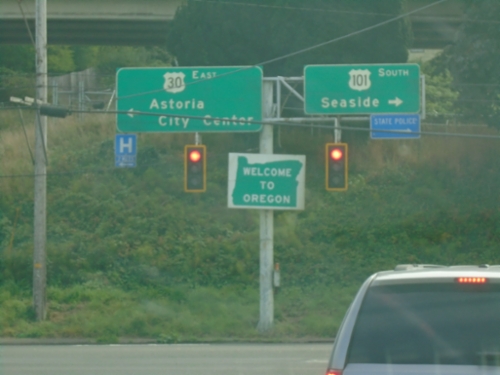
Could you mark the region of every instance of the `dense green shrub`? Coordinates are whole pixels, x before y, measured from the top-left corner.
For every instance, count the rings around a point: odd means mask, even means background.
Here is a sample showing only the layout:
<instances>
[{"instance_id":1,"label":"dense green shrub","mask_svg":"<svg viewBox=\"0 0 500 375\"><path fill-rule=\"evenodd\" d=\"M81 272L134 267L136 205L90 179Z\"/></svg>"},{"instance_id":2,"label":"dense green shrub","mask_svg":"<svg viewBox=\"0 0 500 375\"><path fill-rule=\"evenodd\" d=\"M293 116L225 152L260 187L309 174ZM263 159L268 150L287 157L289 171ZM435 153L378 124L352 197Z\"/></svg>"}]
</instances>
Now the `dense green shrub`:
<instances>
[{"instance_id":1,"label":"dense green shrub","mask_svg":"<svg viewBox=\"0 0 500 375\"><path fill-rule=\"evenodd\" d=\"M226 135L205 135L204 140L208 147L209 173L207 194L191 195L183 193L182 145L189 141L177 136L166 136L168 147L155 136L140 136L139 166L132 170L112 168L113 144L109 136L96 134L93 140L64 140L65 144L52 147L48 184L48 216L47 239L49 285L64 287L97 280L126 289L169 286L183 284L195 286L258 285L258 212L249 210L230 210L226 208L227 153L256 142L256 136ZM299 130L282 130L281 143L275 146L287 153L304 153L308 159L307 208L303 212L275 212L275 259L281 264L283 285L357 284L372 272L406 262L443 263L498 263L496 252L498 210L494 209L499 178L496 169L497 150L491 142L424 139L415 143L387 143L382 151L377 144L360 139L351 141L351 160L350 189L344 193L326 193L323 187L322 143L332 135ZM0 195L0 241L2 248L0 259L0 283L14 282L29 288L31 283L32 229L32 201L23 191ZM468 158L462 146L467 144L470 150L482 150L475 160ZM23 208L14 231L15 208ZM429 151L436 154L437 163L430 163ZM297 145L296 138L309 140ZM440 156L442 152L448 153L448 159Z\"/></svg>"}]
</instances>

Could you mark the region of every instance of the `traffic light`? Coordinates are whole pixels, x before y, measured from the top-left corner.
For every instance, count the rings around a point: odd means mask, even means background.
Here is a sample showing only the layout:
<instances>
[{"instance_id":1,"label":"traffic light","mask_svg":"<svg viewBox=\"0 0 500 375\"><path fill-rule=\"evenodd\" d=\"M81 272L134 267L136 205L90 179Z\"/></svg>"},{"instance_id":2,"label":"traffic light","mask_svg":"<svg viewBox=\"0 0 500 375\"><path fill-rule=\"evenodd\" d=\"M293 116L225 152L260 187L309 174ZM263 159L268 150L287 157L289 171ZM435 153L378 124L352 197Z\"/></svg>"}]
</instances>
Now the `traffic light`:
<instances>
[{"instance_id":1,"label":"traffic light","mask_svg":"<svg viewBox=\"0 0 500 375\"><path fill-rule=\"evenodd\" d=\"M185 192L206 192L206 146L202 145L186 145L184 155L185 162L184 187Z\"/></svg>"},{"instance_id":2,"label":"traffic light","mask_svg":"<svg viewBox=\"0 0 500 375\"><path fill-rule=\"evenodd\" d=\"M348 184L348 145L344 143L328 143L326 146L326 190L331 191L343 191L347 190Z\"/></svg>"}]
</instances>

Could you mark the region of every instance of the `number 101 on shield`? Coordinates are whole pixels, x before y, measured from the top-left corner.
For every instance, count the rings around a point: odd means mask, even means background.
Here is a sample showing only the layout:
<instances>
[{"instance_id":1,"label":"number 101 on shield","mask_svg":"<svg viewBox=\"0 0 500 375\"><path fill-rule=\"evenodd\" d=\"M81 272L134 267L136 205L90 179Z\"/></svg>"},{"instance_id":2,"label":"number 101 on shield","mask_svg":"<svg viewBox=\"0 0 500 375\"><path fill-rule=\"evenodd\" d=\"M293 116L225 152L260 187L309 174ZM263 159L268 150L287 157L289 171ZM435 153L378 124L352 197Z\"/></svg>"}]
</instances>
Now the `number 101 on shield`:
<instances>
[{"instance_id":1,"label":"number 101 on shield","mask_svg":"<svg viewBox=\"0 0 500 375\"><path fill-rule=\"evenodd\" d=\"M370 78L371 72L366 69L354 69L349 72L350 78L349 83L349 87L354 90L359 91L363 91L368 90L371 86L371 82Z\"/></svg>"},{"instance_id":2,"label":"number 101 on shield","mask_svg":"<svg viewBox=\"0 0 500 375\"><path fill-rule=\"evenodd\" d=\"M387 64L381 65L365 64L363 65L316 65L306 66L304 73L305 79L304 85L305 107L305 112L310 115L337 114L382 114L418 113L420 109L420 69L418 64Z\"/></svg>"}]
</instances>

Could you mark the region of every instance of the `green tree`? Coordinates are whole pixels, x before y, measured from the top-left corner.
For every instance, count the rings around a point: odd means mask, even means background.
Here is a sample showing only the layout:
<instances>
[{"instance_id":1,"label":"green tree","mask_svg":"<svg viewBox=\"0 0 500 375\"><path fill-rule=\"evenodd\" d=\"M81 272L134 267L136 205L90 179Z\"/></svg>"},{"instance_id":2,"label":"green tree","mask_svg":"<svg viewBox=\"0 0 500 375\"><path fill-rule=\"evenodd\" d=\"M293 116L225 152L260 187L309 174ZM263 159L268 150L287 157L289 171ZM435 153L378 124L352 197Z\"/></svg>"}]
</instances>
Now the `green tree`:
<instances>
[{"instance_id":1,"label":"green tree","mask_svg":"<svg viewBox=\"0 0 500 375\"><path fill-rule=\"evenodd\" d=\"M102 76L101 81L106 84L114 84L114 81L117 69L124 67L152 67L171 66L171 57L166 50L159 47L141 47L119 46L101 46L94 65Z\"/></svg>"},{"instance_id":2,"label":"green tree","mask_svg":"<svg viewBox=\"0 0 500 375\"><path fill-rule=\"evenodd\" d=\"M167 37L167 47L176 57L180 65L190 66L199 65L243 65L256 64L340 37L388 19L401 13L404 5L402 0L355 0L309 0L306 4L300 0L269 0L263 5L261 1L253 0L199 1L189 0L186 5L179 9ZM362 34L292 57L267 65L265 69L267 75L292 75L301 74L304 65L321 63L330 64L353 63L387 63L406 62L408 57L407 49L411 40L411 34L408 22L403 19Z\"/></svg>"},{"instance_id":3,"label":"green tree","mask_svg":"<svg viewBox=\"0 0 500 375\"><path fill-rule=\"evenodd\" d=\"M0 102L4 102L9 101L9 96L34 96L35 92L35 48L31 45L6 45L0 47ZM69 46L48 46L47 52L48 68L49 74L64 74L75 70L75 64L73 58L73 52Z\"/></svg>"},{"instance_id":4,"label":"green tree","mask_svg":"<svg viewBox=\"0 0 500 375\"><path fill-rule=\"evenodd\" d=\"M448 62L454 77L455 83L461 93L459 98L464 115L470 120L484 122L500 128L500 30L499 26L500 12L500 2L496 0L472 0L467 2L468 6L464 21L458 35L457 41L448 52Z\"/></svg>"},{"instance_id":5,"label":"green tree","mask_svg":"<svg viewBox=\"0 0 500 375\"><path fill-rule=\"evenodd\" d=\"M99 52L100 48L97 46L73 46L72 48L75 67L77 71L82 71L88 68L96 66L99 56Z\"/></svg>"},{"instance_id":6,"label":"green tree","mask_svg":"<svg viewBox=\"0 0 500 375\"><path fill-rule=\"evenodd\" d=\"M0 102L8 102L11 96L19 97L23 97L28 96L33 97L35 94L35 80L34 76L30 75L22 74L11 69L0 66Z\"/></svg>"},{"instance_id":7,"label":"green tree","mask_svg":"<svg viewBox=\"0 0 500 375\"><path fill-rule=\"evenodd\" d=\"M118 46L103 46L99 48L99 55L96 61L96 66L102 74L115 75L117 69L124 67L137 67L170 66L170 56L165 50L158 47L140 47Z\"/></svg>"},{"instance_id":8,"label":"green tree","mask_svg":"<svg viewBox=\"0 0 500 375\"><path fill-rule=\"evenodd\" d=\"M421 69L425 77L426 111L428 116L438 120L443 120L454 116L459 112L456 103L460 93L453 87L453 77L449 70L442 65L442 60L441 55L432 60L421 64Z\"/></svg>"},{"instance_id":9,"label":"green tree","mask_svg":"<svg viewBox=\"0 0 500 375\"><path fill-rule=\"evenodd\" d=\"M15 71L27 73L35 73L35 51L32 45L2 45L0 48L0 67L1 67Z\"/></svg>"},{"instance_id":10,"label":"green tree","mask_svg":"<svg viewBox=\"0 0 500 375\"><path fill-rule=\"evenodd\" d=\"M34 97L35 87L35 53L34 48L30 45L2 45L0 48L0 102L8 102L11 96L21 97L28 96Z\"/></svg>"},{"instance_id":11,"label":"green tree","mask_svg":"<svg viewBox=\"0 0 500 375\"><path fill-rule=\"evenodd\" d=\"M68 46L48 46L47 55L48 65L48 69L49 73L56 74L61 74L68 73L74 71L76 67L73 58L73 53L72 49Z\"/></svg>"},{"instance_id":12,"label":"green tree","mask_svg":"<svg viewBox=\"0 0 500 375\"><path fill-rule=\"evenodd\" d=\"M21 73L27 73L34 74L36 69L35 64L35 48L31 45L7 45L3 46L0 46L0 67ZM67 73L73 71L75 68L75 64L73 60L73 52L69 46L54 46L50 45L47 49L48 71L50 73Z\"/></svg>"}]
</instances>

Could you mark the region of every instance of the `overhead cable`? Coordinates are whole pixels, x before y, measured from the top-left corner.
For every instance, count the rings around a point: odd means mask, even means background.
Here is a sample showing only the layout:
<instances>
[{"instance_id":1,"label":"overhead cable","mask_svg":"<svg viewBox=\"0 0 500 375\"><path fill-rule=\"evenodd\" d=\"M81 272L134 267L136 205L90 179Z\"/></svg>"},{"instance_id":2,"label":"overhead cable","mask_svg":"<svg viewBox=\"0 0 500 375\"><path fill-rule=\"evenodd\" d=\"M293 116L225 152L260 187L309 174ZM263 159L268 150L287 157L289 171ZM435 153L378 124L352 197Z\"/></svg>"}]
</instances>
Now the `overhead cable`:
<instances>
[{"instance_id":1,"label":"overhead cable","mask_svg":"<svg viewBox=\"0 0 500 375\"><path fill-rule=\"evenodd\" d=\"M192 85L211 80L214 80L243 71L257 67L266 65L311 51L334 43L375 29L404 18L412 14L414 14L448 1L449 0L439 0L435 2L397 16L370 26L333 39L304 48L294 52L290 53L268 60L246 67L235 70L231 72L221 74L214 77L202 79L189 83L184 84L186 87ZM163 87L162 89L128 95L120 97L117 97L117 100L142 96L156 93L164 91Z\"/></svg>"}]
</instances>

